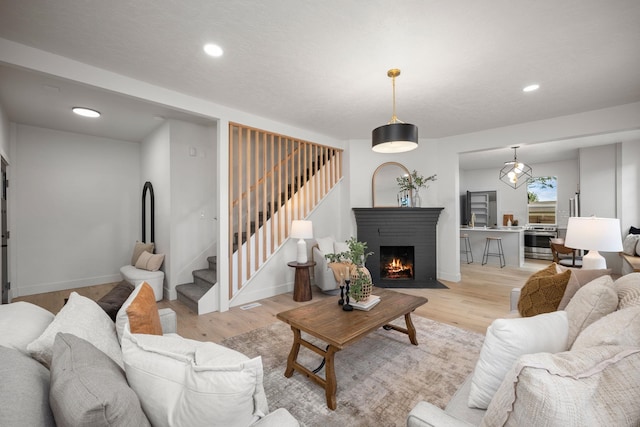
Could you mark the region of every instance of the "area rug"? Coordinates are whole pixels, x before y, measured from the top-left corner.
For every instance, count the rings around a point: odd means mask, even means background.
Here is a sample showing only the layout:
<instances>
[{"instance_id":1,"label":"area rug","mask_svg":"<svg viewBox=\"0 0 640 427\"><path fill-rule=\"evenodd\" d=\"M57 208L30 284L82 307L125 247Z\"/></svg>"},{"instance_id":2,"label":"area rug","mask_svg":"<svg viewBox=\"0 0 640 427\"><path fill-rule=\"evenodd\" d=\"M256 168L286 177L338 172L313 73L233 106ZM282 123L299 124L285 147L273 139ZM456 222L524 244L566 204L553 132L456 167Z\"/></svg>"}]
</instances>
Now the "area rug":
<instances>
[{"instance_id":1,"label":"area rug","mask_svg":"<svg viewBox=\"0 0 640 427\"><path fill-rule=\"evenodd\" d=\"M422 399L443 408L474 367L485 336L413 315L412 318L417 331L418 346L411 345L406 335L396 331L380 329L336 354L335 359L337 386L337 407L335 412L327 408L324 389L296 371L290 379L283 376L293 337L290 327L281 322L224 340L222 344L252 357L261 356L264 367L264 383L270 410L284 407L304 426L405 426L407 415L416 403ZM320 364L321 358L310 350L301 348L298 360L312 370ZM326 345L302 333L305 338L322 347ZM404 320L400 319L396 324L404 326ZM324 377L324 369L319 374Z\"/></svg>"}]
</instances>

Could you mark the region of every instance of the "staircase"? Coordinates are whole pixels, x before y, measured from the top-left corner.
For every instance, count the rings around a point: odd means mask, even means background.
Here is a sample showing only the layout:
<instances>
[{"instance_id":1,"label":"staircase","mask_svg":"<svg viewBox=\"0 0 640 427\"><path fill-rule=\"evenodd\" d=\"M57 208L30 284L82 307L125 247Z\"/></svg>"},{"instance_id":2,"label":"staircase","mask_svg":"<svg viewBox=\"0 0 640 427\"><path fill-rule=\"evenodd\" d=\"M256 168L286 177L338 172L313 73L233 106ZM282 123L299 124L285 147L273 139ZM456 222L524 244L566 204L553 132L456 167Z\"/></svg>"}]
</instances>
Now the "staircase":
<instances>
[{"instance_id":1,"label":"staircase","mask_svg":"<svg viewBox=\"0 0 640 427\"><path fill-rule=\"evenodd\" d=\"M217 256L211 256L206 259L210 267L206 269L194 270L192 273L194 282L183 284L176 286L177 296L179 301L186 305L189 309L198 314L198 302L203 295L217 283Z\"/></svg>"}]
</instances>

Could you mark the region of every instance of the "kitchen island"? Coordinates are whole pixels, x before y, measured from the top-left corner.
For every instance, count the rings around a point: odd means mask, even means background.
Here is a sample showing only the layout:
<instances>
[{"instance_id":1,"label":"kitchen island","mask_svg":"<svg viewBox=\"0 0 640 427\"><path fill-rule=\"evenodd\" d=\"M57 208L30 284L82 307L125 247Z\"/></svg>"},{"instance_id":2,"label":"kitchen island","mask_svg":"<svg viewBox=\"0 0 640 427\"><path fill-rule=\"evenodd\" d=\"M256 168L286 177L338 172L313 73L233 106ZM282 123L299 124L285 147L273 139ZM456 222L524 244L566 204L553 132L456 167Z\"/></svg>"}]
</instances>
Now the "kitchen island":
<instances>
[{"instance_id":1,"label":"kitchen island","mask_svg":"<svg viewBox=\"0 0 640 427\"><path fill-rule=\"evenodd\" d=\"M502 243L506 266L517 267L524 267L524 227L460 227L460 234L468 234L473 255L474 263L481 263L485 247L487 237L501 237ZM487 265L500 265L498 257L489 257ZM491 244L490 252L497 252L496 243Z\"/></svg>"}]
</instances>

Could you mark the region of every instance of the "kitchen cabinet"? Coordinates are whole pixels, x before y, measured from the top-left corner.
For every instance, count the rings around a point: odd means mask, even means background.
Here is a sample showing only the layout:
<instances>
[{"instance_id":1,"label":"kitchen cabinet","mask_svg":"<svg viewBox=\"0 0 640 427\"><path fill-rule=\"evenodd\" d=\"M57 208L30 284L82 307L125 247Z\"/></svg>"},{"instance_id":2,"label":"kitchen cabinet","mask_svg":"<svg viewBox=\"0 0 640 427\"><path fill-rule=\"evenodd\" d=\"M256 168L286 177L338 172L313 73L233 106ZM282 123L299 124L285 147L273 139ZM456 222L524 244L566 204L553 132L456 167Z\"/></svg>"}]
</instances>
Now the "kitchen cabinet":
<instances>
[{"instance_id":1,"label":"kitchen cabinet","mask_svg":"<svg viewBox=\"0 0 640 427\"><path fill-rule=\"evenodd\" d=\"M481 191L475 192L467 191L465 202L466 207L464 219L462 222L463 225L468 225L471 221L472 215L475 214L475 221L474 226L478 227L491 226L496 225L496 191Z\"/></svg>"}]
</instances>

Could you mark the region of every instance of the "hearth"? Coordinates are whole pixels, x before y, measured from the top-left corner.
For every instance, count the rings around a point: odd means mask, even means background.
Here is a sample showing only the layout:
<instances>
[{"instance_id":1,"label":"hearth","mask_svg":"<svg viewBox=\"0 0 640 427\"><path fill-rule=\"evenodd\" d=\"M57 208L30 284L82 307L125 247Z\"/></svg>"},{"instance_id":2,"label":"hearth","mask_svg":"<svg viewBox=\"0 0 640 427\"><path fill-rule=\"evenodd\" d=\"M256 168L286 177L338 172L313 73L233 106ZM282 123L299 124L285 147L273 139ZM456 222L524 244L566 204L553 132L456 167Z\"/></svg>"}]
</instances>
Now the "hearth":
<instances>
[{"instance_id":1,"label":"hearth","mask_svg":"<svg viewBox=\"0 0 640 427\"><path fill-rule=\"evenodd\" d=\"M367 242L368 249L375 254L367 259L366 266L370 272L375 286L393 288L447 288L437 280L436 231L437 222L442 208L424 208L386 207L384 208L354 208L357 225L357 237L359 241Z\"/></svg>"}]
</instances>

